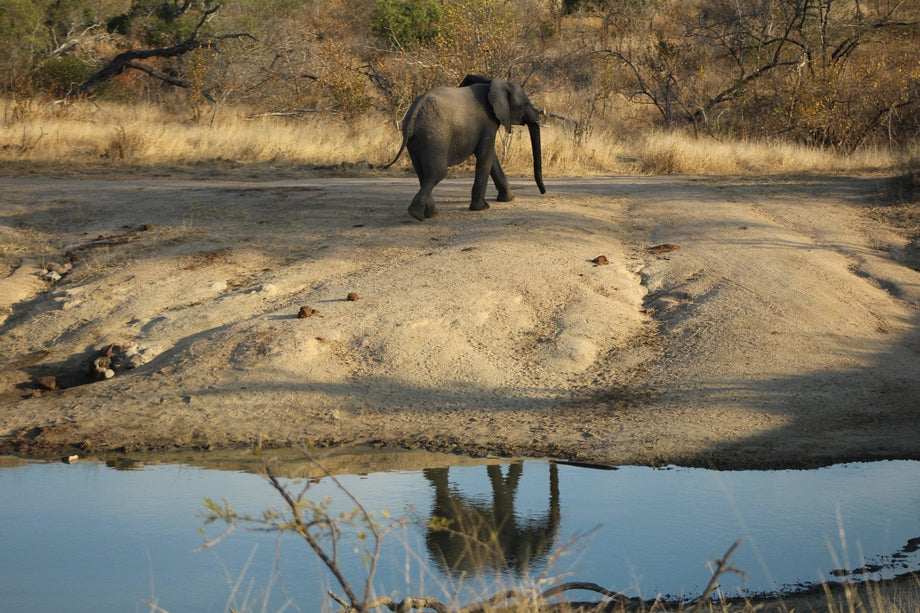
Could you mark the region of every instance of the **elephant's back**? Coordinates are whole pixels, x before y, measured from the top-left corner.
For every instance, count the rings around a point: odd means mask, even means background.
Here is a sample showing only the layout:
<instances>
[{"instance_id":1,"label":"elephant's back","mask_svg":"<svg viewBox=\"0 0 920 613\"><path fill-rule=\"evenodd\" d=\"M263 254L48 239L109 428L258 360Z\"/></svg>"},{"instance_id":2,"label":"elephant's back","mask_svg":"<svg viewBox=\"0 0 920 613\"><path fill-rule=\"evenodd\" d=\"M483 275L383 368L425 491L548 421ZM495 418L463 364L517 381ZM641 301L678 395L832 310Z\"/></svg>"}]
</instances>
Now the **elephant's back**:
<instances>
[{"instance_id":1,"label":"elephant's back","mask_svg":"<svg viewBox=\"0 0 920 613\"><path fill-rule=\"evenodd\" d=\"M483 119L489 119L488 109L487 88L480 84L460 88L443 86L434 88L418 100L417 116L429 129L435 126L442 126L453 131L467 131L470 126L480 125Z\"/></svg>"}]
</instances>

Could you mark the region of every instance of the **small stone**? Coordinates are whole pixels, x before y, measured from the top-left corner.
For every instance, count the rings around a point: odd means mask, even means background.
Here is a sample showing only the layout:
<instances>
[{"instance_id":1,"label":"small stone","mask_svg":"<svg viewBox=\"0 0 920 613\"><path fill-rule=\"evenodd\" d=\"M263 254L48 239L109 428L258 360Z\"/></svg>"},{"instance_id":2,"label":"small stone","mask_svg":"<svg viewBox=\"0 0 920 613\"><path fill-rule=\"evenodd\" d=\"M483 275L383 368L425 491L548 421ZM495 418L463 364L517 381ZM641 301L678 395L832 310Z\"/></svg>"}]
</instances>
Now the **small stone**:
<instances>
[{"instance_id":1,"label":"small stone","mask_svg":"<svg viewBox=\"0 0 920 613\"><path fill-rule=\"evenodd\" d=\"M58 389L58 385L55 376L41 376L37 381L39 388L48 391L54 391Z\"/></svg>"},{"instance_id":2,"label":"small stone","mask_svg":"<svg viewBox=\"0 0 920 613\"><path fill-rule=\"evenodd\" d=\"M56 272L62 275L67 274L72 268L72 264L69 262L62 263L52 262L46 267L51 271Z\"/></svg>"},{"instance_id":3,"label":"small stone","mask_svg":"<svg viewBox=\"0 0 920 613\"><path fill-rule=\"evenodd\" d=\"M647 251L651 254L659 254L672 252L680 249L679 245L671 243L663 243L648 248Z\"/></svg>"},{"instance_id":4,"label":"small stone","mask_svg":"<svg viewBox=\"0 0 920 613\"><path fill-rule=\"evenodd\" d=\"M346 300L349 301L356 301L360 299L360 297L357 292L350 292L347 296Z\"/></svg>"},{"instance_id":5,"label":"small stone","mask_svg":"<svg viewBox=\"0 0 920 613\"><path fill-rule=\"evenodd\" d=\"M308 306L302 306L299 311L297 318L306 318L314 316L320 316L320 312Z\"/></svg>"},{"instance_id":6,"label":"small stone","mask_svg":"<svg viewBox=\"0 0 920 613\"><path fill-rule=\"evenodd\" d=\"M76 454L71 454L73 455L69 455L62 458L62 462L63 462L67 464L71 464L76 462L79 460L79 456Z\"/></svg>"},{"instance_id":7,"label":"small stone","mask_svg":"<svg viewBox=\"0 0 920 613\"><path fill-rule=\"evenodd\" d=\"M59 273L53 270L51 270L44 273L41 277L42 279L53 282L59 281L63 277Z\"/></svg>"},{"instance_id":8,"label":"small stone","mask_svg":"<svg viewBox=\"0 0 920 613\"><path fill-rule=\"evenodd\" d=\"M590 261L597 266L607 265L610 263L608 259L605 255L600 255Z\"/></svg>"}]
</instances>

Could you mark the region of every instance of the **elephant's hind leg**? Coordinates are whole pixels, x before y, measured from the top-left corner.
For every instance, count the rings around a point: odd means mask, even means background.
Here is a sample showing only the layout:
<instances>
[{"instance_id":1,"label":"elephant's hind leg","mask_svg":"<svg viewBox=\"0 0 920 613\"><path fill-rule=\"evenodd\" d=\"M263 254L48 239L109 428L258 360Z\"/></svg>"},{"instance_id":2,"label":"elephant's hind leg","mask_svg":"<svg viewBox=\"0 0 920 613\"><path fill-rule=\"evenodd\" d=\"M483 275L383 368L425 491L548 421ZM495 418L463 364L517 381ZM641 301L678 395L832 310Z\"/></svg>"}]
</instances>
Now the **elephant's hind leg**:
<instances>
[{"instance_id":1,"label":"elephant's hind leg","mask_svg":"<svg viewBox=\"0 0 920 613\"><path fill-rule=\"evenodd\" d=\"M438 213L432 195L433 189L441 180L447 176L447 168L435 167L416 153L410 152L412 160L419 178L420 188L414 197L408 209L409 214L417 220L422 221L427 218L433 217Z\"/></svg>"},{"instance_id":2,"label":"elephant's hind leg","mask_svg":"<svg viewBox=\"0 0 920 613\"><path fill-rule=\"evenodd\" d=\"M423 193L426 190L422 189L416 194L408 208L408 212L411 216L419 221L424 221L424 219L435 216L437 212L429 189L427 196Z\"/></svg>"}]
</instances>

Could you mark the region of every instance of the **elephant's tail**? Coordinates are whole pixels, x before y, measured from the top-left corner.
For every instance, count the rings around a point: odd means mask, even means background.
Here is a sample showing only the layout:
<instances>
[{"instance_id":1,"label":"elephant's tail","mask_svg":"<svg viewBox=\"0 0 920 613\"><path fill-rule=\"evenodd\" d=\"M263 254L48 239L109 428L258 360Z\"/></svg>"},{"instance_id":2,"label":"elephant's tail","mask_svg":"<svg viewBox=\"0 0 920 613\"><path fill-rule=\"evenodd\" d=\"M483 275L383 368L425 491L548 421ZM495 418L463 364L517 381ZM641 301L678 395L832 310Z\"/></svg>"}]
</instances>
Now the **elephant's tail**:
<instances>
[{"instance_id":1,"label":"elephant's tail","mask_svg":"<svg viewBox=\"0 0 920 613\"><path fill-rule=\"evenodd\" d=\"M393 160L384 166L383 165L383 169L387 169L391 167L399 158L404 150L408 139L407 135L404 134L400 148Z\"/></svg>"},{"instance_id":2,"label":"elephant's tail","mask_svg":"<svg viewBox=\"0 0 920 613\"><path fill-rule=\"evenodd\" d=\"M415 99L403 117L402 126L403 139L399 150L391 162L383 167L385 169L391 167L399 158L406 147L408 141L412 134L417 113L421 101L425 99L428 95L427 93Z\"/></svg>"}]
</instances>

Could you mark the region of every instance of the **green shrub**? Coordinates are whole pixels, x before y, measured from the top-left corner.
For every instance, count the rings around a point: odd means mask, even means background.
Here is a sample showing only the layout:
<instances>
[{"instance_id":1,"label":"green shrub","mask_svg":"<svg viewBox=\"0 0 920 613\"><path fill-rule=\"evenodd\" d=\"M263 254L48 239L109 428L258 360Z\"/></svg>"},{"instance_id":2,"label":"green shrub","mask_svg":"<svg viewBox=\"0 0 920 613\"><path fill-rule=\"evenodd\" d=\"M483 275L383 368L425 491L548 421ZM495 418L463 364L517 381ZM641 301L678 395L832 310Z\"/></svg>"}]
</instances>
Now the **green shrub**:
<instances>
[{"instance_id":1,"label":"green shrub","mask_svg":"<svg viewBox=\"0 0 920 613\"><path fill-rule=\"evenodd\" d=\"M404 47L423 45L431 41L438 33L438 24L441 14L441 5L435 0L376 0L370 19L372 34L385 39L397 46Z\"/></svg>"},{"instance_id":2,"label":"green shrub","mask_svg":"<svg viewBox=\"0 0 920 613\"><path fill-rule=\"evenodd\" d=\"M68 55L49 58L42 63L36 72L34 79L34 84L38 90L47 92L53 96L60 97L65 95L87 80L93 73L92 67L85 61L73 55Z\"/></svg>"}]
</instances>

